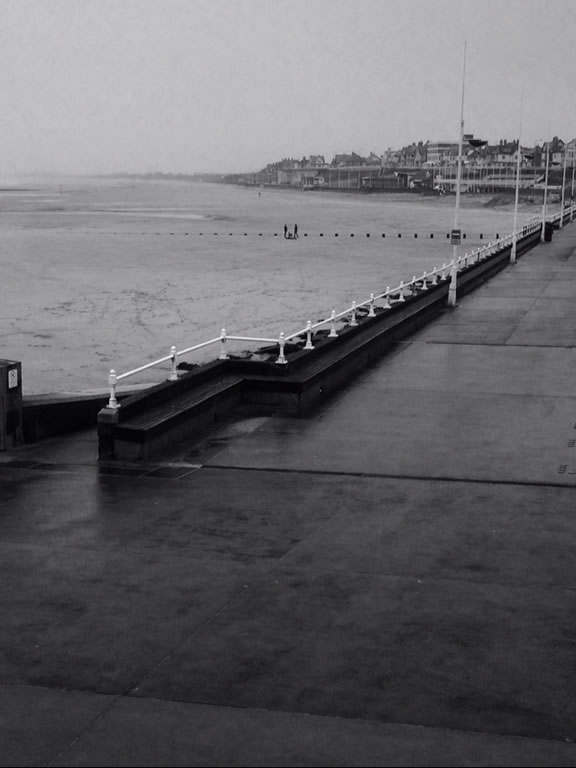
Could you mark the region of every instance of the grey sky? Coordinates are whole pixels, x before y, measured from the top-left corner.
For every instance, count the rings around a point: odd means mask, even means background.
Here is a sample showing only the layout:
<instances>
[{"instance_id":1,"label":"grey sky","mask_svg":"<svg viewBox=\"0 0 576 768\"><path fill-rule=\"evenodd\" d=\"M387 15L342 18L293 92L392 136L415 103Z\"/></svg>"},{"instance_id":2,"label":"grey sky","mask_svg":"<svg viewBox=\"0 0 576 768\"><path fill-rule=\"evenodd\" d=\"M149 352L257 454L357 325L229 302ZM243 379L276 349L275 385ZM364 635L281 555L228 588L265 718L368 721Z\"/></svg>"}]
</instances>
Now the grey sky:
<instances>
[{"instance_id":1,"label":"grey sky","mask_svg":"<svg viewBox=\"0 0 576 768\"><path fill-rule=\"evenodd\" d=\"M465 129L491 141L518 136L521 94L523 98L523 141L527 143L557 135L567 140L576 136L576 55L576 2L570 0L237 0L0 0L0 60L3 82L0 91L1 172L224 171L255 170L282 157L355 151L369 153L419 140L457 140L459 128L463 49L467 40Z\"/></svg>"}]
</instances>

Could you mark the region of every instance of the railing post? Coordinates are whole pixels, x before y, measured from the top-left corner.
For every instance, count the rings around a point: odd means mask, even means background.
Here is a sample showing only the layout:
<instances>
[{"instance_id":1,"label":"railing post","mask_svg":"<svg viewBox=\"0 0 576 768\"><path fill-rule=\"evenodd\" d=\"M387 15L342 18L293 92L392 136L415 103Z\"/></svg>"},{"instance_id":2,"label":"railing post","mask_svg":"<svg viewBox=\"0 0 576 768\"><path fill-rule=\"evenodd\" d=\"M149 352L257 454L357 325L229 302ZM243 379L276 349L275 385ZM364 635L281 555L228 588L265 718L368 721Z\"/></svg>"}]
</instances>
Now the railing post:
<instances>
[{"instance_id":1,"label":"railing post","mask_svg":"<svg viewBox=\"0 0 576 768\"><path fill-rule=\"evenodd\" d=\"M219 360L225 360L229 358L226 352L226 332L225 328L222 328L220 337L221 341L221 350L219 356Z\"/></svg>"},{"instance_id":2,"label":"railing post","mask_svg":"<svg viewBox=\"0 0 576 768\"><path fill-rule=\"evenodd\" d=\"M330 321L330 328L329 337L337 337L338 335L336 331L336 315L335 310L332 310Z\"/></svg>"},{"instance_id":3,"label":"railing post","mask_svg":"<svg viewBox=\"0 0 576 768\"><path fill-rule=\"evenodd\" d=\"M358 325L356 315L356 304L354 301L352 304L350 325L352 326L356 326Z\"/></svg>"},{"instance_id":4,"label":"railing post","mask_svg":"<svg viewBox=\"0 0 576 768\"><path fill-rule=\"evenodd\" d=\"M370 293L370 303L368 315L370 317L375 317L375 300L374 293Z\"/></svg>"},{"instance_id":5,"label":"railing post","mask_svg":"<svg viewBox=\"0 0 576 768\"><path fill-rule=\"evenodd\" d=\"M278 357L276 361L277 364L286 364L287 360L284 353L285 343L285 336L282 331L279 336L279 342L278 340L279 348L279 353Z\"/></svg>"},{"instance_id":6,"label":"railing post","mask_svg":"<svg viewBox=\"0 0 576 768\"><path fill-rule=\"evenodd\" d=\"M172 346L170 351L171 361L171 370L169 378L170 381L178 381L178 375L176 367L177 351L175 346Z\"/></svg>"},{"instance_id":7,"label":"railing post","mask_svg":"<svg viewBox=\"0 0 576 768\"><path fill-rule=\"evenodd\" d=\"M306 341L304 349L309 350L314 349L312 342L312 324L309 319L307 323L306 334Z\"/></svg>"},{"instance_id":8,"label":"railing post","mask_svg":"<svg viewBox=\"0 0 576 768\"><path fill-rule=\"evenodd\" d=\"M383 304L383 308L386 309L390 309L391 305L389 299L390 286L387 286L386 291L383 297L384 301Z\"/></svg>"},{"instance_id":9,"label":"railing post","mask_svg":"<svg viewBox=\"0 0 576 768\"><path fill-rule=\"evenodd\" d=\"M437 269L438 268L434 267L432 273L431 279L431 283L432 285L436 285L438 280L437 273Z\"/></svg>"},{"instance_id":10,"label":"railing post","mask_svg":"<svg viewBox=\"0 0 576 768\"><path fill-rule=\"evenodd\" d=\"M119 406L116 397L116 393L117 379L115 370L111 369L109 374L108 381L109 386L110 390L110 394L109 401L107 405L108 408L117 409Z\"/></svg>"},{"instance_id":11,"label":"railing post","mask_svg":"<svg viewBox=\"0 0 576 768\"><path fill-rule=\"evenodd\" d=\"M422 284L422 288L423 290L427 290L427 275L426 271L424 271L421 280Z\"/></svg>"},{"instance_id":12,"label":"railing post","mask_svg":"<svg viewBox=\"0 0 576 768\"><path fill-rule=\"evenodd\" d=\"M404 291L403 293L404 287L403 281L400 282L399 291L399 301L401 302L405 302Z\"/></svg>"}]
</instances>

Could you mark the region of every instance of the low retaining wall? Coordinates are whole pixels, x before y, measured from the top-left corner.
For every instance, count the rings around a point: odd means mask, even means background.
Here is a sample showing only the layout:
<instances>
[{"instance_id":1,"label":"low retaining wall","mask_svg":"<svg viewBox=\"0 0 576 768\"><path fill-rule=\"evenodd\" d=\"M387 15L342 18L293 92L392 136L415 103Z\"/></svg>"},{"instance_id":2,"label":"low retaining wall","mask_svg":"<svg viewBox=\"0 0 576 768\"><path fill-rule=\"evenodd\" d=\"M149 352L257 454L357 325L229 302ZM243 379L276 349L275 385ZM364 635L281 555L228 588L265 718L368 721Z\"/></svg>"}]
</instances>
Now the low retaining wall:
<instances>
[{"instance_id":1,"label":"low retaining wall","mask_svg":"<svg viewBox=\"0 0 576 768\"><path fill-rule=\"evenodd\" d=\"M118 409L103 408L98 415L99 453L101 459L120 459L149 458L155 446L167 445L177 437L190 436L200 424L204 432L239 405L257 409L259 413L283 413L296 416L306 415L320 402L348 383L365 368L380 359L397 342L404 339L444 311L447 305L449 282L447 278L424 290L420 290L388 309L377 308L377 316L358 319L358 325L343 328L336 338L316 338L314 350L300 350L287 355L288 363L281 366L272 362L241 361L231 359L214 362L185 374L176 382L165 382L126 399ZM116 441L115 434L121 432L122 424L147 409L154 408L199 387L232 375L241 378L240 397L219 402L216 409L209 396L197 404L197 411L188 409L176 425L169 425L167 434L150 443L150 449L146 448L144 438L138 451L129 445L124 453L125 440ZM458 296L468 293L509 264L511 247L507 245L482 261L468 266L458 274ZM519 239L517 246L517 257L540 242L540 233L536 232Z\"/></svg>"}]
</instances>

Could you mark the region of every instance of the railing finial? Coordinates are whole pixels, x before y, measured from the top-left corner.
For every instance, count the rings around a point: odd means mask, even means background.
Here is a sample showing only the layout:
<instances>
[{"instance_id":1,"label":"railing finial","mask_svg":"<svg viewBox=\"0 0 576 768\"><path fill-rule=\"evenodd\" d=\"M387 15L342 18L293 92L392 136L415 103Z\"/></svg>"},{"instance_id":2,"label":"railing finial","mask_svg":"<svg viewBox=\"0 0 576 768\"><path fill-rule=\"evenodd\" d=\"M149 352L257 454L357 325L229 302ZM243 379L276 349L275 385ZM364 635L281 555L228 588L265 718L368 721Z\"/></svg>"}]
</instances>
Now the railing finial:
<instances>
[{"instance_id":1,"label":"railing finial","mask_svg":"<svg viewBox=\"0 0 576 768\"><path fill-rule=\"evenodd\" d=\"M371 317L375 317L375 297L373 291L371 294L370 292L370 297L369 301L370 301L368 316Z\"/></svg>"},{"instance_id":2,"label":"railing finial","mask_svg":"<svg viewBox=\"0 0 576 768\"><path fill-rule=\"evenodd\" d=\"M177 364L177 351L176 346L172 345L170 350L171 364L171 369L169 377L169 381L178 381Z\"/></svg>"},{"instance_id":3,"label":"railing finial","mask_svg":"<svg viewBox=\"0 0 576 768\"><path fill-rule=\"evenodd\" d=\"M312 342L312 325L311 320L308 320L306 330L306 341L304 349L309 350L314 349Z\"/></svg>"},{"instance_id":4,"label":"railing finial","mask_svg":"<svg viewBox=\"0 0 576 768\"><path fill-rule=\"evenodd\" d=\"M332 310L330 321L330 328L329 337L337 337L338 335L336 329L336 314L335 310Z\"/></svg>"},{"instance_id":5,"label":"railing finial","mask_svg":"<svg viewBox=\"0 0 576 768\"><path fill-rule=\"evenodd\" d=\"M278 345L279 343L279 353L278 357L276 361L277 364L287 364L287 360L285 356L285 335L282 331L279 335Z\"/></svg>"},{"instance_id":6,"label":"railing finial","mask_svg":"<svg viewBox=\"0 0 576 768\"><path fill-rule=\"evenodd\" d=\"M219 356L219 360L225 360L229 358L226 351L226 329L222 327L220 336L221 344L221 350Z\"/></svg>"},{"instance_id":7,"label":"railing finial","mask_svg":"<svg viewBox=\"0 0 576 768\"><path fill-rule=\"evenodd\" d=\"M108 381L109 386L110 390L110 394L109 401L107 405L108 408L117 409L119 406L116 396L116 391L117 379L115 370L111 369L109 374Z\"/></svg>"}]
</instances>

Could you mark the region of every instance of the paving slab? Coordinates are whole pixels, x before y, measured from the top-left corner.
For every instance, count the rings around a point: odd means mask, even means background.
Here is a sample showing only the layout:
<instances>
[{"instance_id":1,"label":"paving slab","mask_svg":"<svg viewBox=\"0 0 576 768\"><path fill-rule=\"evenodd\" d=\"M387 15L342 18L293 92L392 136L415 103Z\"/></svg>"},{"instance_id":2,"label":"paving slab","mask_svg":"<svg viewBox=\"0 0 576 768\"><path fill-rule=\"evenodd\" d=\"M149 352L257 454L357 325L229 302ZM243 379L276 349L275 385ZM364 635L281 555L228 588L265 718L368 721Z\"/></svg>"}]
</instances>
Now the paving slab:
<instances>
[{"instance_id":1,"label":"paving slab","mask_svg":"<svg viewBox=\"0 0 576 768\"><path fill-rule=\"evenodd\" d=\"M181 554L159 562L153 551L129 558L113 552L68 549L56 550L46 547L10 547L5 545L1 565L0 603L3 609L3 621L0 627L0 679L3 683L32 685L119 694L136 683L144 673L223 606L250 579L245 569L230 563L195 562Z\"/></svg>"},{"instance_id":2,"label":"paving slab","mask_svg":"<svg viewBox=\"0 0 576 768\"><path fill-rule=\"evenodd\" d=\"M347 473L500 482L543 483L574 485L574 476L560 473L576 419L576 398L569 398L442 392L414 389L362 392L360 387L356 394L349 394L325 420L304 424L296 442L293 437L276 431L273 426L231 444L207 463L211 466L335 473Z\"/></svg>"},{"instance_id":3,"label":"paving slab","mask_svg":"<svg viewBox=\"0 0 576 768\"><path fill-rule=\"evenodd\" d=\"M508 586L432 578L405 578L340 570L322 571L312 565L309 569L278 566L227 607L134 687L134 694L148 697L267 709L557 739L576 739L576 716L573 617L576 607L575 590Z\"/></svg>"},{"instance_id":4,"label":"paving slab","mask_svg":"<svg viewBox=\"0 0 576 768\"><path fill-rule=\"evenodd\" d=\"M281 561L290 566L420 578L436 578L483 583L528 587L532 584L549 588L572 589L576 588L576 576L571 567L576 529L573 489L552 487L379 478L364 478L342 490L343 500L341 510L290 551Z\"/></svg>"},{"instance_id":5,"label":"paving slab","mask_svg":"<svg viewBox=\"0 0 576 768\"><path fill-rule=\"evenodd\" d=\"M548 297L544 298L540 297L535 302L529 313L524 317L510 335L507 343L515 344L575 347L576 341L576 307L572 298Z\"/></svg>"},{"instance_id":6,"label":"paving slab","mask_svg":"<svg viewBox=\"0 0 576 768\"><path fill-rule=\"evenodd\" d=\"M448 729L436 729L285 712L232 708L162 701L123 698L110 707L96 723L53 762L54 766L262 766L460 766L573 766L576 759L576 747L572 744L531 738L507 737L492 734L466 733Z\"/></svg>"},{"instance_id":7,"label":"paving slab","mask_svg":"<svg viewBox=\"0 0 576 768\"><path fill-rule=\"evenodd\" d=\"M5 768L45 765L54 759L97 720L113 700L109 697L81 692L26 686L12 686L0 685L0 767Z\"/></svg>"},{"instance_id":8,"label":"paving slab","mask_svg":"<svg viewBox=\"0 0 576 768\"><path fill-rule=\"evenodd\" d=\"M63 474L38 470L3 468L0 477L5 493L0 525L0 535L3 545L49 552L79 552L84 557L118 558L127 562L131 558L170 567L177 558L247 564L281 557L323 521L339 512L343 490L355 481L348 478L317 478L312 482L304 482L287 473L277 475L244 473L240 471L214 472L202 470L168 480L150 473L134 476L100 474L96 467L92 475L82 470ZM72 563L81 572L83 563Z\"/></svg>"}]
</instances>

